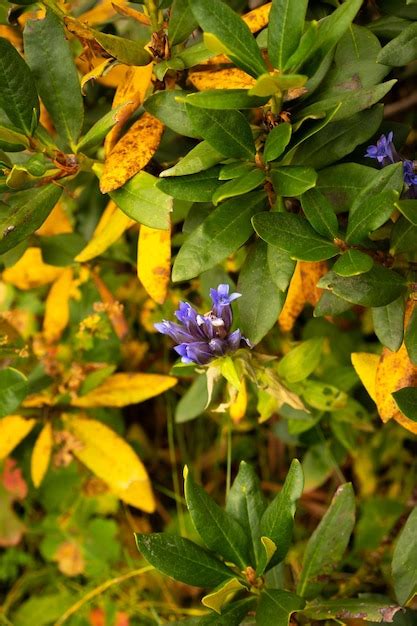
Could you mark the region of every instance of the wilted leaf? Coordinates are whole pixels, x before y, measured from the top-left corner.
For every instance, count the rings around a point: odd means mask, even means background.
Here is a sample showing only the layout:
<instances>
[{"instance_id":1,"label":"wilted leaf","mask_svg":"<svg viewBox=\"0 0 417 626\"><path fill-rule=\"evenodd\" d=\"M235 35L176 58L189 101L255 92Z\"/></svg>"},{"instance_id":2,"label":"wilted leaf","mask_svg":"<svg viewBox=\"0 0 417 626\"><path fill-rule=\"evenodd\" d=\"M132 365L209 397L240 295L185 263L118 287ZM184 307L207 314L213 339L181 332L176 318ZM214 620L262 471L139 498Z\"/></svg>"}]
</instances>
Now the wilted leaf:
<instances>
[{"instance_id":1,"label":"wilted leaf","mask_svg":"<svg viewBox=\"0 0 417 626\"><path fill-rule=\"evenodd\" d=\"M162 304L166 297L170 277L171 257L171 234L169 230L162 230L150 228L141 224L138 243L138 261L137 265L138 277L146 291L155 302Z\"/></svg>"},{"instance_id":2,"label":"wilted leaf","mask_svg":"<svg viewBox=\"0 0 417 626\"><path fill-rule=\"evenodd\" d=\"M34 486L39 487L47 471L51 457L53 441L52 425L51 422L47 422L39 434L33 449L31 459L31 475Z\"/></svg>"},{"instance_id":3,"label":"wilted leaf","mask_svg":"<svg viewBox=\"0 0 417 626\"><path fill-rule=\"evenodd\" d=\"M44 336L48 342L54 342L59 339L66 327L69 321L69 301L73 285L73 272L71 268L65 268L57 279L52 285L45 302L45 311L43 327Z\"/></svg>"},{"instance_id":4,"label":"wilted leaf","mask_svg":"<svg viewBox=\"0 0 417 626\"><path fill-rule=\"evenodd\" d=\"M72 400L72 406L88 408L95 407L121 407L142 402L152 397L159 395L172 387L177 383L177 379L173 377L155 374L141 373L118 373L111 376L101 385L85 395Z\"/></svg>"},{"instance_id":5,"label":"wilted leaf","mask_svg":"<svg viewBox=\"0 0 417 626\"><path fill-rule=\"evenodd\" d=\"M153 512L155 508L155 503L148 475L141 461L129 444L112 430L97 420L89 419L82 416L68 414L63 416L64 422L69 431L78 439L81 445L74 450L75 456L95 474L104 481L117 496L125 502L147 512Z\"/></svg>"},{"instance_id":6,"label":"wilted leaf","mask_svg":"<svg viewBox=\"0 0 417 626\"><path fill-rule=\"evenodd\" d=\"M18 415L9 415L0 419L0 459L7 457L13 450L26 436L32 429L36 423L34 419L26 419Z\"/></svg>"}]
</instances>

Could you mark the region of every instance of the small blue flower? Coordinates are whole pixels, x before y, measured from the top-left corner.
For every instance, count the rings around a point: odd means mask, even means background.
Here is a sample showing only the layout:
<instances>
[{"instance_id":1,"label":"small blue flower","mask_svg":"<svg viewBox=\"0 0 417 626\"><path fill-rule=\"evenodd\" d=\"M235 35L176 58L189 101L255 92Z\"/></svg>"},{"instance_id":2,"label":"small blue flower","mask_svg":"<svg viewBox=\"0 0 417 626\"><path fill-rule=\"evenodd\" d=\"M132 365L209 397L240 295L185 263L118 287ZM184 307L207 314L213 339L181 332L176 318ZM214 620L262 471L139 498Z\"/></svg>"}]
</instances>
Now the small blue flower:
<instances>
[{"instance_id":1,"label":"small blue flower","mask_svg":"<svg viewBox=\"0 0 417 626\"><path fill-rule=\"evenodd\" d=\"M417 174L414 169L413 162L410 160L404 160L403 165L403 174L404 182L410 187L414 185L417 185Z\"/></svg>"},{"instance_id":2,"label":"small blue flower","mask_svg":"<svg viewBox=\"0 0 417 626\"><path fill-rule=\"evenodd\" d=\"M393 144L393 132L392 131L388 133L388 137L382 134L376 145L372 145L368 147L365 156L369 158L373 158L377 160L379 164L387 165L395 162L399 160L396 153L395 148Z\"/></svg>"},{"instance_id":3,"label":"small blue flower","mask_svg":"<svg viewBox=\"0 0 417 626\"><path fill-rule=\"evenodd\" d=\"M220 284L217 289L210 289L210 295L212 302L212 309L204 315L199 314L189 303L181 302L175 315L180 323L164 320L160 323L155 324L156 329L163 334L170 336L177 344L174 349L181 357L182 362L205 365L214 359L236 351L242 347L251 347L250 342L242 336L240 329L230 333L232 322L232 314L231 303L242 294L235 293L229 294L229 286L225 284Z\"/></svg>"}]
</instances>

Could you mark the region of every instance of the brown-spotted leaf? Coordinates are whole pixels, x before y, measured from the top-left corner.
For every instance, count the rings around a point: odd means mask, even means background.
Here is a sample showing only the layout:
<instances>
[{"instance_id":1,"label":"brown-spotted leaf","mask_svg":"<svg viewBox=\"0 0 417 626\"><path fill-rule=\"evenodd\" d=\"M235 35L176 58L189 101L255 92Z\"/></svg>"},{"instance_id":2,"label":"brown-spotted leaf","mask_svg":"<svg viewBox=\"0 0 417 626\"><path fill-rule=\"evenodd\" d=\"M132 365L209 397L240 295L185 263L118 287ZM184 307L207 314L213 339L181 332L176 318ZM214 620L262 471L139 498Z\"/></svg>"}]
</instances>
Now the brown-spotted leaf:
<instances>
[{"instance_id":1,"label":"brown-spotted leaf","mask_svg":"<svg viewBox=\"0 0 417 626\"><path fill-rule=\"evenodd\" d=\"M254 9L246 14L242 15L242 19L246 24L249 28L252 33L255 33L266 27L268 25L269 15L271 9L272 3L270 2Z\"/></svg>"},{"instance_id":2,"label":"brown-spotted leaf","mask_svg":"<svg viewBox=\"0 0 417 626\"><path fill-rule=\"evenodd\" d=\"M376 374L376 383L375 398L379 414L383 422L387 422L394 417L398 416L399 412L398 408L391 394L396 391L402 388L417 385L417 367L410 360L404 342L397 352L393 352L384 347L378 366Z\"/></svg>"},{"instance_id":3,"label":"brown-spotted leaf","mask_svg":"<svg viewBox=\"0 0 417 626\"><path fill-rule=\"evenodd\" d=\"M224 69L211 69L191 71L189 72L188 77L193 86L200 91L215 89L249 89L255 84L255 80L249 75L239 68L226 68Z\"/></svg>"},{"instance_id":4,"label":"brown-spotted leaf","mask_svg":"<svg viewBox=\"0 0 417 626\"><path fill-rule=\"evenodd\" d=\"M103 170L100 182L100 188L103 193L107 193L121 187L133 176L145 167L156 152L160 142L164 128L163 124L156 118L149 113L145 112L139 120L133 124L127 132L118 142L106 159Z\"/></svg>"},{"instance_id":5,"label":"brown-spotted leaf","mask_svg":"<svg viewBox=\"0 0 417 626\"><path fill-rule=\"evenodd\" d=\"M161 305L165 300L169 283L171 262L171 234L169 230L152 229L141 224L138 245L138 256L137 265L138 277L146 291L153 300Z\"/></svg>"}]
</instances>

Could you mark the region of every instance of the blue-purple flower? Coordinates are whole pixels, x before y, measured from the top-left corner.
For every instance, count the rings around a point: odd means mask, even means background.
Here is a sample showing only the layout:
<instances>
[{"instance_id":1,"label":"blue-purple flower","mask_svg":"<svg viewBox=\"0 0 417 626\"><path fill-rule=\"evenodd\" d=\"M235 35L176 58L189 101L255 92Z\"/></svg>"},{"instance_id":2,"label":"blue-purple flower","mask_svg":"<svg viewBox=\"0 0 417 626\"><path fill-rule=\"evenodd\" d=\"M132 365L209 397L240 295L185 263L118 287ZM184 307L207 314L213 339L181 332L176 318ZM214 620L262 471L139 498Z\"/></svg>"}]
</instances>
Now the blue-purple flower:
<instances>
[{"instance_id":1,"label":"blue-purple flower","mask_svg":"<svg viewBox=\"0 0 417 626\"><path fill-rule=\"evenodd\" d=\"M210 289L210 295L212 302L212 309L204 315L199 314L189 303L181 302L175 315L179 323L164 320L160 323L155 324L156 329L160 332L169 336L178 344L173 348L181 357L182 362L204 365L217 358L233 352L242 347L251 347L250 342L242 336L240 329L230 332L233 319L231 305L233 301L242 295L238 293L229 293L229 286L225 284L220 284L217 289Z\"/></svg>"},{"instance_id":2,"label":"blue-purple flower","mask_svg":"<svg viewBox=\"0 0 417 626\"><path fill-rule=\"evenodd\" d=\"M417 174L415 170L413 161L405 159L400 155L397 152L393 143L393 132L391 131L388 136L382 135L378 140L376 145L368 146L365 157L376 159L380 165L385 166L399 162L403 162L403 175L404 183L407 185L408 189L405 195L409 197L417 197Z\"/></svg>"}]
</instances>

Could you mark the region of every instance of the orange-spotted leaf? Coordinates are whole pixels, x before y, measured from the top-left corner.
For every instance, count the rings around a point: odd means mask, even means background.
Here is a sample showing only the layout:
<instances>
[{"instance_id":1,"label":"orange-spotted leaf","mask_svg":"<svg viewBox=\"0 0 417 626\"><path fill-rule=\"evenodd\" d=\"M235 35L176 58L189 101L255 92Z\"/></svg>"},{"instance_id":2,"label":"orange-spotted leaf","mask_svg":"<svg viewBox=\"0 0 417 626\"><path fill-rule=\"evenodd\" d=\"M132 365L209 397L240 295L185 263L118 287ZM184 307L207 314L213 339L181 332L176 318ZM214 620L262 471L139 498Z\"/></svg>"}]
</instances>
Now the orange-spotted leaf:
<instances>
[{"instance_id":1,"label":"orange-spotted leaf","mask_svg":"<svg viewBox=\"0 0 417 626\"><path fill-rule=\"evenodd\" d=\"M266 27L268 24L269 14L273 3L269 2L241 16L243 20L249 28L252 33L255 33Z\"/></svg>"},{"instance_id":2,"label":"orange-spotted leaf","mask_svg":"<svg viewBox=\"0 0 417 626\"><path fill-rule=\"evenodd\" d=\"M376 372L376 382L375 397L378 411L383 423L398 415L399 411L394 399L391 394L396 391L404 387L408 387L417 385L417 367L410 360L405 345L403 344L397 352L393 352L386 348L383 351Z\"/></svg>"},{"instance_id":3,"label":"orange-spotted leaf","mask_svg":"<svg viewBox=\"0 0 417 626\"><path fill-rule=\"evenodd\" d=\"M149 478L143 464L130 445L112 430L101 422L81 416L69 414L62 416L66 427L76 438L81 444L74 448L74 453L77 458L108 485L112 492L126 503L148 512L153 512L155 508L155 503Z\"/></svg>"},{"instance_id":4,"label":"orange-spotted leaf","mask_svg":"<svg viewBox=\"0 0 417 626\"><path fill-rule=\"evenodd\" d=\"M39 487L47 471L50 461L53 443L53 437L52 426L50 422L47 422L41 431L36 441L32 452L31 461L31 473L32 481L35 487Z\"/></svg>"},{"instance_id":5,"label":"orange-spotted leaf","mask_svg":"<svg viewBox=\"0 0 417 626\"><path fill-rule=\"evenodd\" d=\"M362 383L372 400L376 401L376 375L378 366L380 359L379 355L371 353L352 353L351 358L352 364L356 372Z\"/></svg>"},{"instance_id":6,"label":"orange-spotted leaf","mask_svg":"<svg viewBox=\"0 0 417 626\"><path fill-rule=\"evenodd\" d=\"M58 267L52 266L44 263L42 257L40 248L29 247L24 253L20 259L12 266L3 271L2 280L7 283L11 284L23 290L28 290L48 284L56 280L64 270Z\"/></svg>"},{"instance_id":7,"label":"orange-spotted leaf","mask_svg":"<svg viewBox=\"0 0 417 626\"><path fill-rule=\"evenodd\" d=\"M169 283L170 275L171 253L171 234L169 230L163 230L155 229L142 225L140 229L138 244L138 257L137 264L138 276L143 286L151 298L157 303L162 304L165 300Z\"/></svg>"},{"instance_id":8,"label":"orange-spotted leaf","mask_svg":"<svg viewBox=\"0 0 417 626\"><path fill-rule=\"evenodd\" d=\"M127 132L118 142L106 159L103 170L100 182L100 188L103 194L119 188L133 176L145 167L155 153L159 145L164 128L163 124L156 118L149 113L145 112L139 120L133 124Z\"/></svg>"},{"instance_id":9,"label":"orange-spotted leaf","mask_svg":"<svg viewBox=\"0 0 417 626\"><path fill-rule=\"evenodd\" d=\"M60 337L68 324L70 312L69 309L69 302L71 294L73 282L73 272L71 268L65 268L61 274L52 285L45 302L45 312L43 326L43 332L45 337L48 342L56 342Z\"/></svg>"},{"instance_id":10,"label":"orange-spotted leaf","mask_svg":"<svg viewBox=\"0 0 417 626\"><path fill-rule=\"evenodd\" d=\"M188 77L190 82L200 91L215 89L249 89L255 84L255 80L249 75L242 70L237 68L229 68L225 69L212 69L193 71L189 72Z\"/></svg>"},{"instance_id":11,"label":"orange-spotted leaf","mask_svg":"<svg viewBox=\"0 0 417 626\"><path fill-rule=\"evenodd\" d=\"M115 243L128 228L135 223L135 222L119 209L112 200L107 206L93 234L91 239L84 249L76 256L75 260L79 262L86 262L98 256L104 252L114 243Z\"/></svg>"},{"instance_id":12,"label":"orange-spotted leaf","mask_svg":"<svg viewBox=\"0 0 417 626\"><path fill-rule=\"evenodd\" d=\"M177 382L176 378L169 376L155 374L141 373L117 373L107 378L104 383L87 394L72 400L72 405L85 408L96 407L121 407L142 402L150 398L161 394L174 386Z\"/></svg>"},{"instance_id":13,"label":"orange-spotted leaf","mask_svg":"<svg viewBox=\"0 0 417 626\"><path fill-rule=\"evenodd\" d=\"M36 423L34 419L25 419L24 417L17 415L9 415L0 419L0 459L3 459L9 455L14 449L28 434L32 429Z\"/></svg>"}]
</instances>

